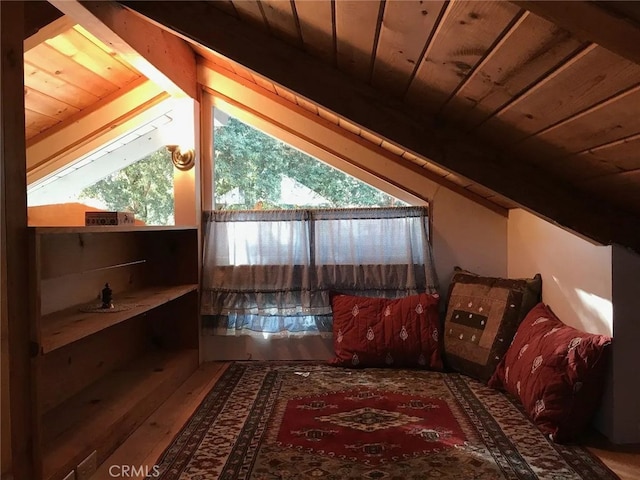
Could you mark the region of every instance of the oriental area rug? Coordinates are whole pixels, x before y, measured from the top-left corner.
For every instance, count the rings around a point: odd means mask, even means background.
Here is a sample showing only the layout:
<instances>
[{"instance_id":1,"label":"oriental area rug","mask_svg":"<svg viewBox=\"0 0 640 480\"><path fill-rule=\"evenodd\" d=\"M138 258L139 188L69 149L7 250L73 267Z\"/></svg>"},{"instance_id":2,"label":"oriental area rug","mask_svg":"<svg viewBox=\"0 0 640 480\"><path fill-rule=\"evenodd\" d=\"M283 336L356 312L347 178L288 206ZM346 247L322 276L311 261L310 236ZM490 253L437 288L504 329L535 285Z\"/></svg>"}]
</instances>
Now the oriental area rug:
<instances>
[{"instance_id":1,"label":"oriental area rug","mask_svg":"<svg viewBox=\"0 0 640 480\"><path fill-rule=\"evenodd\" d=\"M314 363L235 362L231 364L160 459L153 478L165 480L254 479L318 479L322 480L369 479L407 480L412 479L464 480L469 479L538 479L561 480L588 479L608 480L619 478L582 447L554 444L538 431L509 397L465 376L417 370L362 369L350 370Z\"/></svg>"}]
</instances>

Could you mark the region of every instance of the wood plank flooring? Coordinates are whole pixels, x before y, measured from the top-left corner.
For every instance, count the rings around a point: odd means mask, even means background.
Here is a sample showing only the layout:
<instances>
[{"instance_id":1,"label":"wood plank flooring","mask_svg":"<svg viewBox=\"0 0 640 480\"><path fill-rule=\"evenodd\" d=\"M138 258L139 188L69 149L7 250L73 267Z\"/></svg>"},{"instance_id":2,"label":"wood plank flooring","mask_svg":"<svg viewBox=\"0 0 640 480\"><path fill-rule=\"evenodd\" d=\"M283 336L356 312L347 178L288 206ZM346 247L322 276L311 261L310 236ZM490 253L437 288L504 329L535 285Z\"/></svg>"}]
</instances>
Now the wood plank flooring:
<instances>
[{"instance_id":1,"label":"wood plank flooring","mask_svg":"<svg viewBox=\"0 0 640 480\"><path fill-rule=\"evenodd\" d=\"M101 465L91 480L113 480L114 476L109 473L109 467L126 465L146 468L151 472L154 464L200 403L229 364L225 362L208 362L201 365L199 369L178 388L172 396ZM594 435L588 439L587 447L624 480L640 480L640 444L635 445L617 446L609 444L603 436ZM126 477L128 478L143 479L144 475Z\"/></svg>"}]
</instances>

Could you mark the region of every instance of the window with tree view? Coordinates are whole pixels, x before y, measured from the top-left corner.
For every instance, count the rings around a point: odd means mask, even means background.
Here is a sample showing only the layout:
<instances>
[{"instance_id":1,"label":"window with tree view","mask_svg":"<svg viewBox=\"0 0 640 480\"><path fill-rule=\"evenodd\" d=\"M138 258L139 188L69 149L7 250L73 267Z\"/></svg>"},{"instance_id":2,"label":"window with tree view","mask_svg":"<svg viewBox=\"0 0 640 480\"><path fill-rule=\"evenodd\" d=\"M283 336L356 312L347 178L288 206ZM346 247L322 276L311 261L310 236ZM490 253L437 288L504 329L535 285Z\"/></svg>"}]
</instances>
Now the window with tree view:
<instances>
[{"instance_id":1,"label":"window with tree view","mask_svg":"<svg viewBox=\"0 0 640 480\"><path fill-rule=\"evenodd\" d=\"M407 205L405 203L261 131L215 108L214 113L214 209L227 210L365 207L381 207Z\"/></svg>"},{"instance_id":2,"label":"window with tree view","mask_svg":"<svg viewBox=\"0 0 640 480\"><path fill-rule=\"evenodd\" d=\"M205 212L203 274L201 307L203 329L214 334L272 336L318 334L325 335L331 332L330 292L336 290L361 295L393 297L435 289L435 278L431 270L426 207L413 207L303 152L224 113L216 108L214 112L214 211Z\"/></svg>"},{"instance_id":3,"label":"window with tree view","mask_svg":"<svg viewBox=\"0 0 640 480\"><path fill-rule=\"evenodd\" d=\"M172 225L174 221L174 171L170 156L166 148L163 128L174 128L170 110L164 114L74 160L55 172L28 185L28 206L32 208L47 206L55 207L62 205L77 208L79 212L93 210L124 211L133 213L137 221L150 225Z\"/></svg>"}]
</instances>

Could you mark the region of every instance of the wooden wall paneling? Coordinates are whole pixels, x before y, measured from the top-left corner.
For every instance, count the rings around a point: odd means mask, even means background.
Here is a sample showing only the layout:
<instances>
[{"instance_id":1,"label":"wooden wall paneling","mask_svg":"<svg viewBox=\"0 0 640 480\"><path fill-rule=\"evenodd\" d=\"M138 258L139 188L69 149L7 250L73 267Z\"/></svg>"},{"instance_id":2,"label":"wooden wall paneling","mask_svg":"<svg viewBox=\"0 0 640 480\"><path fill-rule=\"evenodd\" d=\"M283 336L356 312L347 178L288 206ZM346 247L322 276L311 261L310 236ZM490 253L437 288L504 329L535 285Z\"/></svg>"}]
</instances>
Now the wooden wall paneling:
<instances>
[{"instance_id":1,"label":"wooden wall paneling","mask_svg":"<svg viewBox=\"0 0 640 480\"><path fill-rule=\"evenodd\" d=\"M378 146L382 145L383 140L380 137L365 130L361 130L360 132L360 136L364 139L374 144L374 145Z\"/></svg>"},{"instance_id":2,"label":"wooden wall paneling","mask_svg":"<svg viewBox=\"0 0 640 480\"><path fill-rule=\"evenodd\" d=\"M314 103L307 100L301 97L296 96L296 103L307 110L317 115L318 113L318 109L316 105Z\"/></svg>"},{"instance_id":3,"label":"wooden wall paneling","mask_svg":"<svg viewBox=\"0 0 640 480\"><path fill-rule=\"evenodd\" d=\"M98 464L102 463L153 411L157 409L180 384L197 368L198 361L196 349L173 353L161 352L145 356L124 367L115 370L70 399L46 414L43 420L43 432L45 449L44 468L46 478L61 478L96 448Z\"/></svg>"},{"instance_id":4,"label":"wooden wall paneling","mask_svg":"<svg viewBox=\"0 0 640 480\"><path fill-rule=\"evenodd\" d=\"M199 326L197 322L186 321L184 313L197 311L197 307L199 298L198 292L194 291L170 303L164 305L156 310L153 321L149 323L149 335L155 347L170 351L175 350L190 349L194 349L198 347L199 339Z\"/></svg>"},{"instance_id":5,"label":"wooden wall paneling","mask_svg":"<svg viewBox=\"0 0 640 480\"><path fill-rule=\"evenodd\" d=\"M216 15L199 3L163 4L161 9L148 2L124 3L139 12L172 29L180 31L186 36L236 61L336 113L403 146L408 150L504 195L544 217L596 240L613 241L631 247L638 244L639 227L635 222L623 220L626 213L609 208L606 204L593 202L587 196L574 192L521 162L504 160L492 149L445 125L438 128L416 121L412 111L400 102L380 95L367 85L346 76L293 47L279 42L220 13ZM194 16L208 14L206 27L190 21Z\"/></svg>"},{"instance_id":6,"label":"wooden wall paneling","mask_svg":"<svg viewBox=\"0 0 640 480\"><path fill-rule=\"evenodd\" d=\"M634 2L619 2L612 8L620 10L619 4L628 5L622 11L626 14L635 17L635 21L630 21L618 12L610 11L604 7L610 2L574 1L520 1L514 3L543 17L557 25L571 32L576 36L596 43L624 58L640 65L640 51L637 47L640 43L640 27L633 6Z\"/></svg>"},{"instance_id":7,"label":"wooden wall paneling","mask_svg":"<svg viewBox=\"0 0 640 480\"><path fill-rule=\"evenodd\" d=\"M303 47L308 52L332 64L336 63L336 47L334 35L334 23L333 16L334 2L322 0L297 0L295 4L302 36Z\"/></svg>"},{"instance_id":8,"label":"wooden wall paneling","mask_svg":"<svg viewBox=\"0 0 640 480\"><path fill-rule=\"evenodd\" d=\"M132 234L127 232L111 232L107 231L100 233L82 233L81 228L74 232L49 235L45 234L51 229L45 228L35 230L42 233L41 244L41 279L53 279L75 273L107 268L144 259L146 255L143 247L138 241L132 241Z\"/></svg>"},{"instance_id":9,"label":"wooden wall paneling","mask_svg":"<svg viewBox=\"0 0 640 480\"><path fill-rule=\"evenodd\" d=\"M141 76L138 72L126 65L75 29L72 29L62 34L50 39L45 42L62 54L71 58L77 63L119 87L122 87Z\"/></svg>"},{"instance_id":10,"label":"wooden wall paneling","mask_svg":"<svg viewBox=\"0 0 640 480\"><path fill-rule=\"evenodd\" d=\"M359 136L361 132L361 130L359 126L343 118L339 118L338 124L342 129L346 130L346 131Z\"/></svg>"},{"instance_id":11,"label":"wooden wall paneling","mask_svg":"<svg viewBox=\"0 0 640 480\"><path fill-rule=\"evenodd\" d=\"M24 113L25 117L24 124L25 122L25 128L27 128L31 131L35 131L40 133L51 127L56 124L60 123L60 120L26 108Z\"/></svg>"},{"instance_id":12,"label":"wooden wall paneling","mask_svg":"<svg viewBox=\"0 0 640 480\"><path fill-rule=\"evenodd\" d=\"M76 305L98 300L100 292L106 282L109 282L115 296L144 284L146 280L144 273L146 266L142 262L146 262L146 254L139 243L131 241L132 237L123 233L97 234L76 234L44 235L41 239L41 263L40 267L41 289L41 313L44 315Z\"/></svg>"},{"instance_id":13,"label":"wooden wall paneling","mask_svg":"<svg viewBox=\"0 0 640 480\"><path fill-rule=\"evenodd\" d=\"M611 201L621 209L625 210L628 209L632 210L640 208L640 169L631 171L618 173L586 180L581 185L584 189L601 198L606 198Z\"/></svg>"},{"instance_id":14,"label":"wooden wall paneling","mask_svg":"<svg viewBox=\"0 0 640 480\"><path fill-rule=\"evenodd\" d=\"M568 154L576 153L609 143L640 133L640 85L631 89L583 112L562 123L525 140L516 146L517 151L526 152L535 152L535 145L539 142L546 145L551 145Z\"/></svg>"},{"instance_id":15,"label":"wooden wall paneling","mask_svg":"<svg viewBox=\"0 0 640 480\"><path fill-rule=\"evenodd\" d=\"M194 228L187 229L155 227L99 227L57 228L30 228L35 243L31 246L33 261L31 277L36 284L33 304L42 308L33 312L41 334L36 389L40 396L34 403L39 409L38 417L42 433L35 446L43 450L42 468L45 480L62 478L92 451L97 449L99 464L197 367L199 334L197 311L198 249L198 231ZM115 304L129 302L135 305L131 309L100 314L80 312L74 305L83 289L99 303L98 295L105 281L112 283ZM169 311L177 331L175 339L166 331L169 340L162 342L155 338L154 321L165 322L165 308ZM122 275L125 283L137 278L131 290L122 292L115 286ZM126 266L119 263L144 258L145 262ZM186 277L192 282L188 285L175 285ZM56 311L47 316L47 309Z\"/></svg>"},{"instance_id":16,"label":"wooden wall paneling","mask_svg":"<svg viewBox=\"0 0 640 480\"><path fill-rule=\"evenodd\" d=\"M283 88L276 84L274 84L274 85L277 95L285 99L290 102L295 104L296 102L296 95L287 89Z\"/></svg>"},{"instance_id":17,"label":"wooden wall paneling","mask_svg":"<svg viewBox=\"0 0 640 480\"><path fill-rule=\"evenodd\" d=\"M32 369L30 343L32 330L28 290L30 286L28 271L29 267L26 192L26 178L23 64L24 16L25 2L0 2L0 190L2 194L0 198L0 313L7 340L0 345L6 346L10 364L8 383L3 376L2 388L8 388L11 437L11 469L15 480L32 480L38 473L33 464L38 460L39 453L33 442L38 440L33 402L35 395L32 385ZM3 460L7 455L5 448L3 450ZM2 422L3 429L8 427ZM1 436L6 439L6 433Z\"/></svg>"},{"instance_id":18,"label":"wooden wall paneling","mask_svg":"<svg viewBox=\"0 0 640 480\"><path fill-rule=\"evenodd\" d=\"M335 7L337 62L338 68L365 82L369 82L373 60L375 53L381 9L382 5L381 1L365 0L360 1L352 0L336 2Z\"/></svg>"},{"instance_id":19,"label":"wooden wall paneling","mask_svg":"<svg viewBox=\"0 0 640 480\"><path fill-rule=\"evenodd\" d=\"M47 354L41 361L42 365L40 375L41 381L39 387L39 405L42 413L46 413L70 398L106 374L127 364L136 357L143 355L150 345L148 335L147 322L143 316L117 325L106 330L103 334L90 336L71 344L66 348L57 349Z\"/></svg>"},{"instance_id":20,"label":"wooden wall paneling","mask_svg":"<svg viewBox=\"0 0 640 480\"><path fill-rule=\"evenodd\" d=\"M68 83L54 73L50 73L42 70L37 66L29 62L27 57L24 64L25 72L24 84L35 91L45 91L51 96L63 102L81 110L98 101L100 97L80 87Z\"/></svg>"},{"instance_id":21,"label":"wooden wall paneling","mask_svg":"<svg viewBox=\"0 0 640 480\"><path fill-rule=\"evenodd\" d=\"M269 26L266 22L263 12L263 8L258 0L234 0L233 3L235 9L238 15L241 20L250 23L254 26L258 26L264 30L269 30Z\"/></svg>"},{"instance_id":22,"label":"wooden wall paneling","mask_svg":"<svg viewBox=\"0 0 640 480\"><path fill-rule=\"evenodd\" d=\"M253 73L241 65L235 64L231 64L234 72L243 78L252 82L253 83L255 83L255 81Z\"/></svg>"},{"instance_id":23,"label":"wooden wall paneling","mask_svg":"<svg viewBox=\"0 0 640 480\"><path fill-rule=\"evenodd\" d=\"M425 160L409 152L405 151L402 155L402 157L420 166L425 166L428 162Z\"/></svg>"},{"instance_id":24,"label":"wooden wall paneling","mask_svg":"<svg viewBox=\"0 0 640 480\"><path fill-rule=\"evenodd\" d=\"M584 47L584 43L573 37L566 31L535 15L526 12L522 16L483 61L443 109L443 116L449 120L469 128L475 127L530 86L564 62L580 48Z\"/></svg>"},{"instance_id":25,"label":"wooden wall paneling","mask_svg":"<svg viewBox=\"0 0 640 480\"><path fill-rule=\"evenodd\" d=\"M199 57L197 60L198 64L205 56L210 61L223 68L230 71L230 72L234 72L234 68L231 61L219 55L217 55L213 52L203 47L196 45L192 46Z\"/></svg>"},{"instance_id":26,"label":"wooden wall paneling","mask_svg":"<svg viewBox=\"0 0 640 480\"><path fill-rule=\"evenodd\" d=\"M198 259L193 255L193 251L198 251L197 231L193 229L178 229L160 232L154 232L153 241L148 240L144 243L148 246L145 251L148 261L146 266L149 277L146 283L155 285L198 284ZM148 232L147 236L151 236L152 232Z\"/></svg>"},{"instance_id":27,"label":"wooden wall paneling","mask_svg":"<svg viewBox=\"0 0 640 480\"><path fill-rule=\"evenodd\" d=\"M621 170L631 170L640 169L640 134L609 144L582 152L575 155L577 159L588 158L612 165Z\"/></svg>"},{"instance_id":28,"label":"wooden wall paneling","mask_svg":"<svg viewBox=\"0 0 640 480\"><path fill-rule=\"evenodd\" d=\"M212 2L215 6L217 8L223 11L227 14L236 17L238 16L237 12L233 3L231 0L217 0L213 2Z\"/></svg>"},{"instance_id":29,"label":"wooden wall paneling","mask_svg":"<svg viewBox=\"0 0 640 480\"><path fill-rule=\"evenodd\" d=\"M445 5L445 1L431 1L429 2L386 2L375 59L372 80L372 85L381 89L387 94L403 96L421 59L424 51Z\"/></svg>"},{"instance_id":30,"label":"wooden wall paneling","mask_svg":"<svg viewBox=\"0 0 640 480\"><path fill-rule=\"evenodd\" d=\"M29 1L25 3L24 14L24 30L25 40L30 37L38 34L41 30L46 29L48 25L61 19L62 13L46 1Z\"/></svg>"},{"instance_id":31,"label":"wooden wall paneling","mask_svg":"<svg viewBox=\"0 0 640 480\"><path fill-rule=\"evenodd\" d=\"M40 92L25 85L25 104L32 110L57 120L61 121L73 114L77 113L81 110L56 98Z\"/></svg>"},{"instance_id":32,"label":"wooden wall paneling","mask_svg":"<svg viewBox=\"0 0 640 480\"><path fill-rule=\"evenodd\" d=\"M509 26L520 12L519 8L507 2L471 1L459 1L451 4L445 13L410 85L405 99L412 104L419 106L429 112L434 113L440 109L463 81L474 69Z\"/></svg>"},{"instance_id":33,"label":"wooden wall paneling","mask_svg":"<svg viewBox=\"0 0 640 480\"><path fill-rule=\"evenodd\" d=\"M509 209L520 208L522 206L502 196L498 195L493 195L486 198L493 203L502 207L502 208Z\"/></svg>"},{"instance_id":34,"label":"wooden wall paneling","mask_svg":"<svg viewBox=\"0 0 640 480\"><path fill-rule=\"evenodd\" d=\"M84 151L85 147L95 141L100 140L92 148L96 148L133 128L133 124L145 117L151 115L148 121L159 115L158 110L167 110L161 103L169 97L158 85L141 77L125 88L114 93L76 114L71 116L63 123L59 124L40 135L30 138L27 147L28 174L30 183L68 164L73 158L63 158L70 153L74 153L75 158L90 151Z\"/></svg>"},{"instance_id":35,"label":"wooden wall paneling","mask_svg":"<svg viewBox=\"0 0 640 480\"><path fill-rule=\"evenodd\" d=\"M389 142L383 140L381 144L381 147L395 155L402 157L403 153L405 153L405 150ZM360 131L360 136L362 136L361 133Z\"/></svg>"},{"instance_id":36,"label":"wooden wall paneling","mask_svg":"<svg viewBox=\"0 0 640 480\"><path fill-rule=\"evenodd\" d=\"M199 91L195 77L195 56L193 51L185 41L172 33L166 32L154 24L146 21L116 2L107 1L93 2L87 1L83 2L66 0L49 0L52 4L76 21L103 42L110 45L123 59L146 77L158 84L168 93L178 96L186 96L197 100Z\"/></svg>"},{"instance_id":37,"label":"wooden wall paneling","mask_svg":"<svg viewBox=\"0 0 640 480\"><path fill-rule=\"evenodd\" d=\"M326 109L319 106L318 111L318 115L325 120L326 120L337 125L339 124L339 120L338 116Z\"/></svg>"},{"instance_id":38,"label":"wooden wall paneling","mask_svg":"<svg viewBox=\"0 0 640 480\"><path fill-rule=\"evenodd\" d=\"M77 273L42 281L42 314L46 315L77 305L94 303L99 303L100 293L104 287L105 283L109 283L113 291L114 302L129 292L140 288L144 285L146 276L145 265L136 263L119 267Z\"/></svg>"},{"instance_id":39,"label":"wooden wall paneling","mask_svg":"<svg viewBox=\"0 0 640 480\"><path fill-rule=\"evenodd\" d=\"M632 87L640 82L640 65L635 65L596 45L592 45L501 110L478 128L476 132L484 137L498 141L502 144L513 144L554 124L563 121L595 104Z\"/></svg>"},{"instance_id":40,"label":"wooden wall paneling","mask_svg":"<svg viewBox=\"0 0 640 480\"><path fill-rule=\"evenodd\" d=\"M447 177L450 173L451 172L447 170L442 168L435 164L434 163L426 162L422 167L426 170L438 176L443 178Z\"/></svg>"},{"instance_id":41,"label":"wooden wall paneling","mask_svg":"<svg viewBox=\"0 0 640 480\"><path fill-rule=\"evenodd\" d=\"M275 87L272 82L256 74L253 74L252 77L253 81L258 85L263 88L273 93L276 93Z\"/></svg>"},{"instance_id":42,"label":"wooden wall paneling","mask_svg":"<svg viewBox=\"0 0 640 480\"><path fill-rule=\"evenodd\" d=\"M75 22L67 16L65 16L51 5L49 3L49 7L55 9L61 16L43 26L39 30L28 37L24 41L24 51L26 52L32 48L42 43L46 40L54 37L73 28ZM37 5L36 1L29 4ZM42 10L39 8L34 8L34 10Z\"/></svg>"},{"instance_id":43,"label":"wooden wall paneling","mask_svg":"<svg viewBox=\"0 0 640 480\"><path fill-rule=\"evenodd\" d=\"M488 198L494 195L494 192L493 192L488 189L477 184L467 185L466 189L484 198Z\"/></svg>"},{"instance_id":44,"label":"wooden wall paneling","mask_svg":"<svg viewBox=\"0 0 640 480\"><path fill-rule=\"evenodd\" d=\"M101 98L117 90L118 86L76 62L45 43L43 43L26 53L26 59L49 73L57 76L66 82L89 91Z\"/></svg>"},{"instance_id":45,"label":"wooden wall paneling","mask_svg":"<svg viewBox=\"0 0 640 480\"><path fill-rule=\"evenodd\" d=\"M406 198L407 191L413 198L409 201L429 201L429 195L425 192L423 180L427 179L432 180L502 215L508 214L505 210L461 188L413 162L398 156L354 133L347 131L331 119L318 121L316 116L298 106L278 97L271 97L263 91L254 89L255 95L249 91L253 86L247 84L241 94L239 82L243 81L239 77L234 79L214 70L215 66L203 64L199 76L203 85L215 85L217 89L216 97L236 111L237 116L247 115L260 128L275 135L330 164L399 198ZM231 100L225 93L236 92L242 100L241 108L237 100ZM353 124L352 128L356 131L359 127ZM266 117L264 112L269 112L270 117ZM276 129L273 122L281 127ZM293 115L296 120L288 119ZM289 122L296 125L293 129ZM341 118L336 117L339 124Z\"/></svg>"},{"instance_id":46,"label":"wooden wall paneling","mask_svg":"<svg viewBox=\"0 0 640 480\"><path fill-rule=\"evenodd\" d=\"M614 165L609 163L603 162L587 157L582 157L570 156L559 158L547 157L541 163L546 171L572 185L579 185L586 179L608 175L622 171Z\"/></svg>"},{"instance_id":47,"label":"wooden wall paneling","mask_svg":"<svg viewBox=\"0 0 640 480\"><path fill-rule=\"evenodd\" d=\"M39 134L40 132L37 130L33 128L26 126L25 127L25 133L26 139L28 139Z\"/></svg>"},{"instance_id":48,"label":"wooden wall paneling","mask_svg":"<svg viewBox=\"0 0 640 480\"><path fill-rule=\"evenodd\" d=\"M295 14L292 1L272 0L261 0L264 15L269 25L271 34L297 46L302 46L302 40L298 26L297 16Z\"/></svg>"}]
</instances>

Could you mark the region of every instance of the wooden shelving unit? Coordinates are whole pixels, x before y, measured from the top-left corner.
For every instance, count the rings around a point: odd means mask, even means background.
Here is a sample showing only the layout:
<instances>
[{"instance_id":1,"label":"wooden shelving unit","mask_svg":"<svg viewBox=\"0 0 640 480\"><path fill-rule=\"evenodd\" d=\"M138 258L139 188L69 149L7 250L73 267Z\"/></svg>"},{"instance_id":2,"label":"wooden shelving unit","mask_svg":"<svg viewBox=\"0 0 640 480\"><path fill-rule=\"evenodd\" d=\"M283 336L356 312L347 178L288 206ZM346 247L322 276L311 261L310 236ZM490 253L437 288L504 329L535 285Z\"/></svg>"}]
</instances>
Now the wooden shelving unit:
<instances>
[{"instance_id":1,"label":"wooden shelving unit","mask_svg":"<svg viewBox=\"0 0 640 480\"><path fill-rule=\"evenodd\" d=\"M30 228L31 270L31 314L35 418L37 422L34 429L36 480L61 480L95 450L100 464L197 368L199 361L198 268L198 236L196 228L160 227L113 227L61 228ZM96 311L90 308L100 304L99 294L106 282L113 290L114 310Z\"/></svg>"},{"instance_id":2,"label":"wooden shelving unit","mask_svg":"<svg viewBox=\"0 0 640 480\"><path fill-rule=\"evenodd\" d=\"M83 305L50 314L42 317L41 322L41 353L46 353L93 334L111 326L137 316L180 297L198 288L197 284L182 285L148 288L139 290L122 295L117 298L115 302L121 302L132 307L122 311L99 313L82 311Z\"/></svg>"}]
</instances>

